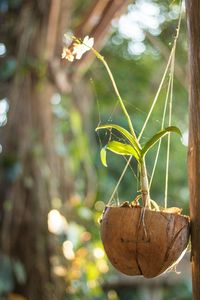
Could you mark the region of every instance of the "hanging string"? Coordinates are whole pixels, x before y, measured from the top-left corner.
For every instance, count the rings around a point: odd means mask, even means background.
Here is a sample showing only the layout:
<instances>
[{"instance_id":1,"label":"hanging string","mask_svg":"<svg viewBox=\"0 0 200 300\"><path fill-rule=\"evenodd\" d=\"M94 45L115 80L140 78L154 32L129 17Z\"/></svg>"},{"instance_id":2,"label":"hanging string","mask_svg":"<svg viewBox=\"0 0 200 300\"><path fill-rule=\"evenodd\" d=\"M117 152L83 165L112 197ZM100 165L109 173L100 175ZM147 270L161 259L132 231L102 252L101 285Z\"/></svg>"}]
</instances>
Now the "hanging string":
<instances>
[{"instance_id":1,"label":"hanging string","mask_svg":"<svg viewBox=\"0 0 200 300\"><path fill-rule=\"evenodd\" d=\"M137 172L137 175L133 168L130 164L129 162L129 168L136 180L138 181L138 177L139 179L138 174ZM123 158L124 158L126 162L128 162L128 158L127 160L126 156L123 156Z\"/></svg>"},{"instance_id":2,"label":"hanging string","mask_svg":"<svg viewBox=\"0 0 200 300\"><path fill-rule=\"evenodd\" d=\"M151 115L156 104L160 94L162 88L170 66L172 58L173 52L173 48L172 48L167 64L167 66L166 67L162 78L158 89L155 97L150 108L149 112L142 128L140 133L138 137L139 142L143 134L148 122Z\"/></svg>"},{"instance_id":3,"label":"hanging string","mask_svg":"<svg viewBox=\"0 0 200 300\"><path fill-rule=\"evenodd\" d=\"M138 137L138 141L141 139L142 135L150 117L154 107L157 101L165 79L171 62L173 50L173 48L172 48L167 64L167 65L164 72L162 79L155 97L153 101L152 105L149 112L142 129ZM109 205L111 203L114 196L123 178L124 174L125 174L128 167L131 161L132 157L130 156L126 164L118 181L108 202Z\"/></svg>"},{"instance_id":4,"label":"hanging string","mask_svg":"<svg viewBox=\"0 0 200 300\"><path fill-rule=\"evenodd\" d=\"M164 106L162 118L161 129L165 128L164 127L165 120L167 108L169 100L170 91L171 83L171 78L172 78L169 74L169 80L167 88L167 92ZM160 139L158 143L157 152L156 150L156 155L152 171L150 180L149 184L149 188L151 187L155 172L157 165L158 160L160 152L161 145L162 141L162 139Z\"/></svg>"},{"instance_id":5,"label":"hanging string","mask_svg":"<svg viewBox=\"0 0 200 300\"><path fill-rule=\"evenodd\" d=\"M181 0L180 7L180 11L179 15L178 24L175 37L174 40L173 46L171 50L169 58L160 84L155 97L153 101L146 119L140 133L138 137L138 140L139 142L141 138L146 127L150 117L156 104L159 97L159 95L166 77L168 71L172 61L175 54L175 52L177 41L179 34L180 30L181 18L182 5L182 1Z\"/></svg>"},{"instance_id":6,"label":"hanging string","mask_svg":"<svg viewBox=\"0 0 200 300\"><path fill-rule=\"evenodd\" d=\"M164 128L164 124L168 102L169 102L169 113L168 126L171 126L172 116L172 111L173 93L174 73L175 57L176 45L180 30L181 19L182 3L180 5L180 11L177 29L176 35L174 40L174 44L172 50L173 50L172 54L172 58L170 66L170 70L169 79L166 98L165 103L162 120L161 130L162 129ZM168 191L169 173L169 165L170 147L170 143L171 137L170 132L168 136L167 147L166 167L165 180L164 203L164 207L167 208ZM151 187L152 182L157 164L162 140L160 140L158 146L154 164L151 176L149 187Z\"/></svg>"},{"instance_id":7,"label":"hanging string","mask_svg":"<svg viewBox=\"0 0 200 300\"><path fill-rule=\"evenodd\" d=\"M157 101L165 79L171 62L173 52L173 48L172 48L168 61L167 65L165 69L164 74L163 76L160 84L158 90L154 99L151 107L145 122L141 131L138 138L138 142L141 139L142 135L150 117L154 107ZM131 161L132 157L130 156L125 166L119 179L118 180L116 185L113 191L108 202L108 206L111 203L114 196L122 180Z\"/></svg>"},{"instance_id":8,"label":"hanging string","mask_svg":"<svg viewBox=\"0 0 200 300\"><path fill-rule=\"evenodd\" d=\"M126 164L124 169L111 195L109 200L108 201L108 205L112 206L113 200L114 198L117 193L118 188L124 175L126 172L128 167L130 167L130 162L132 158L130 156L128 160L124 157L126 161ZM93 80L91 78L91 82L96 99L98 111L98 123L97 128L101 123L100 106L100 104L96 90L96 88ZM119 102L117 101L114 107L114 108L109 116L108 121L111 121L113 115L116 109L119 104ZM102 148L102 142L98 132L97 131L98 141L99 139L100 148ZM138 175L136 175L132 167L131 170L138 181ZM119 198L117 195L117 199L116 204L119 205ZM110 129L110 133L109 140L111 139L112 132ZM106 132L105 136L107 134ZM139 111L139 108L138 109Z\"/></svg>"},{"instance_id":9,"label":"hanging string","mask_svg":"<svg viewBox=\"0 0 200 300\"><path fill-rule=\"evenodd\" d=\"M124 174L125 174L130 162L132 158L131 156L130 156L125 166L124 170L123 170L121 175L112 193L108 202L108 207L112 202L113 197L114 199L115 194L117 191L122 179L123 179Z\"/></svg>"},{"instance_id":10,"label":"hanging string","mask_svg":"<svg viewBox=\"0 0 200 300\"><path fill-rule=\"evenodd\" d=\"M180 11L177 29L176 35L174 39L173 47L172 47L166 67L158 89L155 97L153 101L146 119L140 133L138 137L138 141L140 141L148 122L151 115L153 111L158 99L162 88L169 70L169 68L171 72L168 86L166 99L163 113L161 129L164 127L164 123L169 95L170 93L169 110L169 120L168 125L171 126L172 112L173 90L174 65L175 59L175 53L178 36L179 36L181 20L182 2L180 4ZM164 203L165 209L167 206L168 189L169 167L170 142L170 133L168 137L167 150L166 166L165 187L165 192ZM108 206L112 201L124 176L129 165L131 161L132 157L130 156L115 187L108 202ZM153 169L151 176L150 182L150 186L151 186L156 167L158 160L161 144L161 142L159 142ZM135 136L135 133L132 127L131 121L129 119L129 126L132 132ZM118 94L118 90L115 85L114 87ZM118 99L121 100L120 94Z\"/></svg>"},{"instance_id":11,"label":"hanging string","mask_svg":"<svg viewBox=\"0 0 200 300\"><path fill-rule=\"evenodd\" d=\"M165 185L164 202L164 207L167 208L168 189L169 173L169 164L170 150L170 146L171 136L169 133L168 137L167 146L167 150L166 167ZM173 60L171 68L171 80L170 93L169 110L169 118L168 125L171 126L172 120L172 112L173 98L173 94L174 76L174 69L175 51L174 53Z\"/></svg>"},{"instance_id":12,"label":"hanging string","mask_svg":"<svg viewBox=\"0 0 200 300\"><path fill-rule=\"evenodd\" d=\"M180 12L178 25L176 35L174 42L174 52L171 67L171 75L172 79L170 93L169 112L169 119L168 123L169 127L171 125L172 117L172 113L173 97L173 93L174 77L174 73L175 57L175 53L176 45L180 30L181 18L182 3L181 1L180 8ZM165 190L164 203L164 207L167 208L168 189L169 173L169 165L170 147L171 136L170 133L168 137L167 148L167 152L166 165L166 169L165 186Z\"/></svg>"}]
</instances>

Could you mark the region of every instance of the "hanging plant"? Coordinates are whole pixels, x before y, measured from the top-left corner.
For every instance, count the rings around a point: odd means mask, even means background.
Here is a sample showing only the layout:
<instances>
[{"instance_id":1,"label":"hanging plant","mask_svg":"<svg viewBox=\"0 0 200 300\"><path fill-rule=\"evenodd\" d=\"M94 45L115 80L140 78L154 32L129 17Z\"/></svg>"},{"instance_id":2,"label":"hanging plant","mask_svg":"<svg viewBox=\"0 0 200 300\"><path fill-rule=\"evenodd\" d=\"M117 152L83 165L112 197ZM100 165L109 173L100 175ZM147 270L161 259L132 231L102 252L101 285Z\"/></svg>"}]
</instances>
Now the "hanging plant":
<instances>
[{"instance_id":1,"label":"hanging plant","mask_svg":"<svg viewBox=\"0 0 200 300\"><path fill-rule=\"evenodd\" d=\"M136 203L130 204L126 203L119 207L106 207L101 222L101 236L106 253L113 266L124 274L131 275L143 275L144 277L151 278L161 274L174 264L182 255L187 247L189 230L188 218L180 214L179 209L170 210L166 209L162 211L158 211L140 206Z\"/></svg>"},{"instance_id":2,"label":"hanging plant","mask_svg":"<svg viewBox=\"0 0 200 300\"><path fill-rule=\"evenodd\" d=\"M101 149L100 154L102 164L107 167L106 151L110 151L118 155L129 156L127 167L133 157L137 162L140 178L140 188L142 203L139 204L138 197L131 203L126 202L118 206L107 205L100 222L101 232L101 236L105 251L109 259L115 268L125 274L130 275L142 275L148 278L154 277L165 271L180 259L187 247L189 236L189 218L181 214L181 209L177 208L167 208L166 200L164 208L159 207L157 203L151 199L145 159L147 154L156 143L160 143L162 138L168 134L168 144L170 141L170 133L175 133L181 136L179 128L171 125L171 115L169 119L169 126L164 128L164 119L166 111L166 104L164 109L162 126L161 130L157 132L143 145L139 142L152 111L155 105L160 91L168 70L170 67L171 74L169 82L168 94L167 98L172 91L173 83L173 73L176 43L180 26L180 18L177 32L167 66L157 93L140 135L136 136L131 120L119 92L111 71L105 59L93 47L94 39L87 36L82 41L72 36L72 40L63 50L62 58L72 61L75 59L80 59L85 52L91 50L95 55L104 65L108 73L122 110L127 120L129 131L117 124L105 124L97 127L95 131L104 130L116 130L120 136L124 138L124 143L115 139L109 140L107 144ZM169 161L169 150L167 160ZM69 37L65 37L68 42Z\"/></svg>"}]
</instances>

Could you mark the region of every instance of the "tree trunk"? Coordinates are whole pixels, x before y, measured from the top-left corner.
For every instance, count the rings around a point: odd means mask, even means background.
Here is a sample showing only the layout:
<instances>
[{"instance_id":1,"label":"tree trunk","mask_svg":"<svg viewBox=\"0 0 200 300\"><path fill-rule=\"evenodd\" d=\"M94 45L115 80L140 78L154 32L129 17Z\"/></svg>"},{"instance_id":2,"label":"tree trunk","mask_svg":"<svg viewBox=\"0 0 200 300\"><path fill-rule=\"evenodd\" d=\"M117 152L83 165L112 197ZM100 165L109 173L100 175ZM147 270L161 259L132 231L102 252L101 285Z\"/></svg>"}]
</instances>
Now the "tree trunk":
<instances>
[{"instance_id":1,"label":"tree trunk","mask_svg":"<svg viewBox=\"0 0 200 300\"><path fill-rule=\"evenodd\" d=\"M60 251L54 239L48 232L47 219L48 213L51 209L51 201L53 197L59 196L58 163L53 136L51 105L50 99L55 91L48 78L48 62L52 59L58 47L60 56L62 35L63 17L67 18L67 1L58 0L54 1L46 0L24 2L19 8L17 20L13 29L15 37L13 52L17 59L17 68L15 76L9 84L8 96L10 107L7 126L3 130L3 151L1 165L1 184L0 188L1 210L1 249L15 261L20 261L25 269L26 277L24 284L16 284L15 291L23 295L30 300L63 299L65 291L65 282L55 276L54 271L53 256L58 255Z\"/></svg>"},{"instance_id":2,"label":"tree trunk","mask_svg":"<svg viewBox=\"0 0 200 300\"><path fill-rule=\"evenodd\" d=\"M193 300L200 300L200 227L200 21L200 2L193 0L187 0L186 4L187 4L188 31L189 39L189 64L190 80L189 95L190 99L189 106L190 106L189 113L189 177L190 199L191 232L192 238L192 253L191 257L192 261L192 270L193 292Z\"/></svg>"},{"instance_id":3,"label":"tree trunk","mask_svg":"<svg viewBox=\"0 0 200 300\"><path fill-rule=\"evenodd\" d=\"M55 149L50 98L58 89L62 94L71 90L78 102L80 98L73 90L73 80L80 71L77 63L75 74L69 75L71 83L67 80L66 71L66 62L60 63L63 33L69 28L71 14L70 7L75 6L73 1L61 0L33 0L31 1L5 1L9 11L4 11L4 19L6 26L0 26L0 32L5 36L1 42L5 42L8 50L6 55L15 58L17 62L16 73L6 81L6 87L10 108L8 118L8 123L1 131L1 143L3 151L0 157L0 220L1 250L15 261L21 262L26 272L26 280L23 285L19 280L14 291L23 295L29 300L53 300L64 299L65 287L64 281L56 277L54 271L56 267L62 265L58 259L62 259L61 250L56 242L48 232L47 219L48 213L51 209L51 198L64 195L65 199L71 194L70 185L66 186L67 178L63 178L68 172L64 171L62 160L56 153ZM94 35L99 49L111 23L111 19L127 5L129 1L113 1L106 0L106 5L102 7L102 0L97 0L95 5L86 21L95 20L96 11L95 7L98 7L99 16L97 24L83 22L88 29L82 35ZM94 179L91 170L86 163L85 172L89 183ZM91 205L94 194L94 189L88 189L87 204ZM80 65L87 59L87 53ZM77 77L79 81L83 73Z\"/></svg>"}]
</instances>

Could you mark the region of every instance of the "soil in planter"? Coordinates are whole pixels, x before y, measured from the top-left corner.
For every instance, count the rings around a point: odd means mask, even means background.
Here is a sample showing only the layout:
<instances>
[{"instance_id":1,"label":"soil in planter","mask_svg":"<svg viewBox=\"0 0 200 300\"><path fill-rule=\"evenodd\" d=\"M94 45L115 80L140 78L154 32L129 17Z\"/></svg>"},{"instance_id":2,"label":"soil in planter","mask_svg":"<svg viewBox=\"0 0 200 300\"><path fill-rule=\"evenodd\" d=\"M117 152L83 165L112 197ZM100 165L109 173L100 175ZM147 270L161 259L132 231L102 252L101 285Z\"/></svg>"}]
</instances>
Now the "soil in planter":
<instances>
[{"instance_id":1,"label":"soil in planter","mask_svg":"<svg viewBox=\"0 0 200 300\"><path fill-rule=\"evenodd\" d=\"M110 261L115 268L125 274L130 275L143 275L144 277L151 278L157 276L165 271L177 261L187 247L189 238L189 218L180 214L163 211L155 211L139 206L124 205L119 207L106 207L101 220L101 236L105 251Z\"/></svg>"}]
</instances>

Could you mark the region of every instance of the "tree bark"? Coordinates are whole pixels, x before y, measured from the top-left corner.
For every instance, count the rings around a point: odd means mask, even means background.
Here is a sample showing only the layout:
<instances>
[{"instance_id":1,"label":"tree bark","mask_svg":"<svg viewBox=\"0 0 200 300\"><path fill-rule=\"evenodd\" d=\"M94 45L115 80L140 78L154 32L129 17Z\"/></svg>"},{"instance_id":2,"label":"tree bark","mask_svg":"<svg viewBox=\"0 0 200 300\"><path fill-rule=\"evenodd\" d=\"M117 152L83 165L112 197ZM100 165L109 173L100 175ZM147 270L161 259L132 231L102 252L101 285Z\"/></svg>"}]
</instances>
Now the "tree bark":
<instances>
[{"instance_id":1,"label":"tree bark","mask_svg":"<svg viewBox=\"0 0 200 300\"><path fill-rule=\"evenodd\" d=\"M56 153L53 134L53 122L51 104L50 100L55 90L48 77L48 64L55 55L59 57L62 45L62 27L67 27L62 24L64 17L67 21L68 7L65 0L56 1L55 0L24 1L18 9L17 21L12 29L14 33L10 41L14 49L9 48L17 60L17 68L14 76L9 83L8 96L10 107L7 126L2 130L3 138L1 142L3 147L0 168L1 181L0 188L1 210L1 250L15 261L20 261L26 272L26 282L20 284L16 282L15 291L30 300L40 299L45 300L55 300L64 298L65 290L65 282L54 274L55 266L53 260L54 256L62 257L61 250L53 237L48 231L47 219L48 213L51 209L51 202L53 197L60 196L60 186L58 168L58 157Z\"/></svg>"},{"instance_id":2,"label":"tree bark","mask_svg":"<svg viewBox=\"0 0 200 300\"><path fill-rule=\"evenodd\" d=\"M51 209L51 201L53 197L63 196L65 200L71 193L70 186L66 186L66 172L63 168L64 164L55 152L53 121L50 100L53 94L58 91L65 93L72 91L77 102L81 99L73 90L74 83L72 77L68 82L66 74L66 62L60 63L60 59L62 44L62 36L69 26L71 15L70 11L73 1L61 0L33 0L31 1L19 1L16 11L12 8L5 15L6 26L0 26L0 34L3 30L8 47L8 55L12 55L17 60L17 68L15 74L6 82L7 94L10 106L7 125L1 131L3 152L0 158L0 232L1 250L13 259L21 262L26 272L26 283L15 285L15 292L25 296L29 300L53 300L64 299L66 283L55 275L54 269L62 258L61 250L58 245L48 231L47 220L48 213ZM100 46L111 23L111 20L129 1L106 1L106 10L100 0L96 0L101 18L98 24L89 23L90 31L81 33L94 35ZM94 180L91 170L87 167L86 171L88 183L90 177ZM90 205L95 192L90 189L86 199L91 199ZM90 21L96 13L96 9L90 16ZM85 89L82 85L83 94ZM78 68L75 73L80 72Z\"/></svg>"},{"instance_id":3,"label":"tree bark","mask_svg":"<svg viewBox=\"0 0 200 300\"><path fill-rule=\"evenodd\" d=\"M200 21L200 2L195 0L186 0L187 12L188 29L189 45L189 73L190 77L189 98L190 98L189 105L189 147L188 158L189 178L190 200L191 231L192 245L192 252L191 256L192 266L193 298L195 300L200 300L200 226Z\"/></svg>"}]
</instances>

